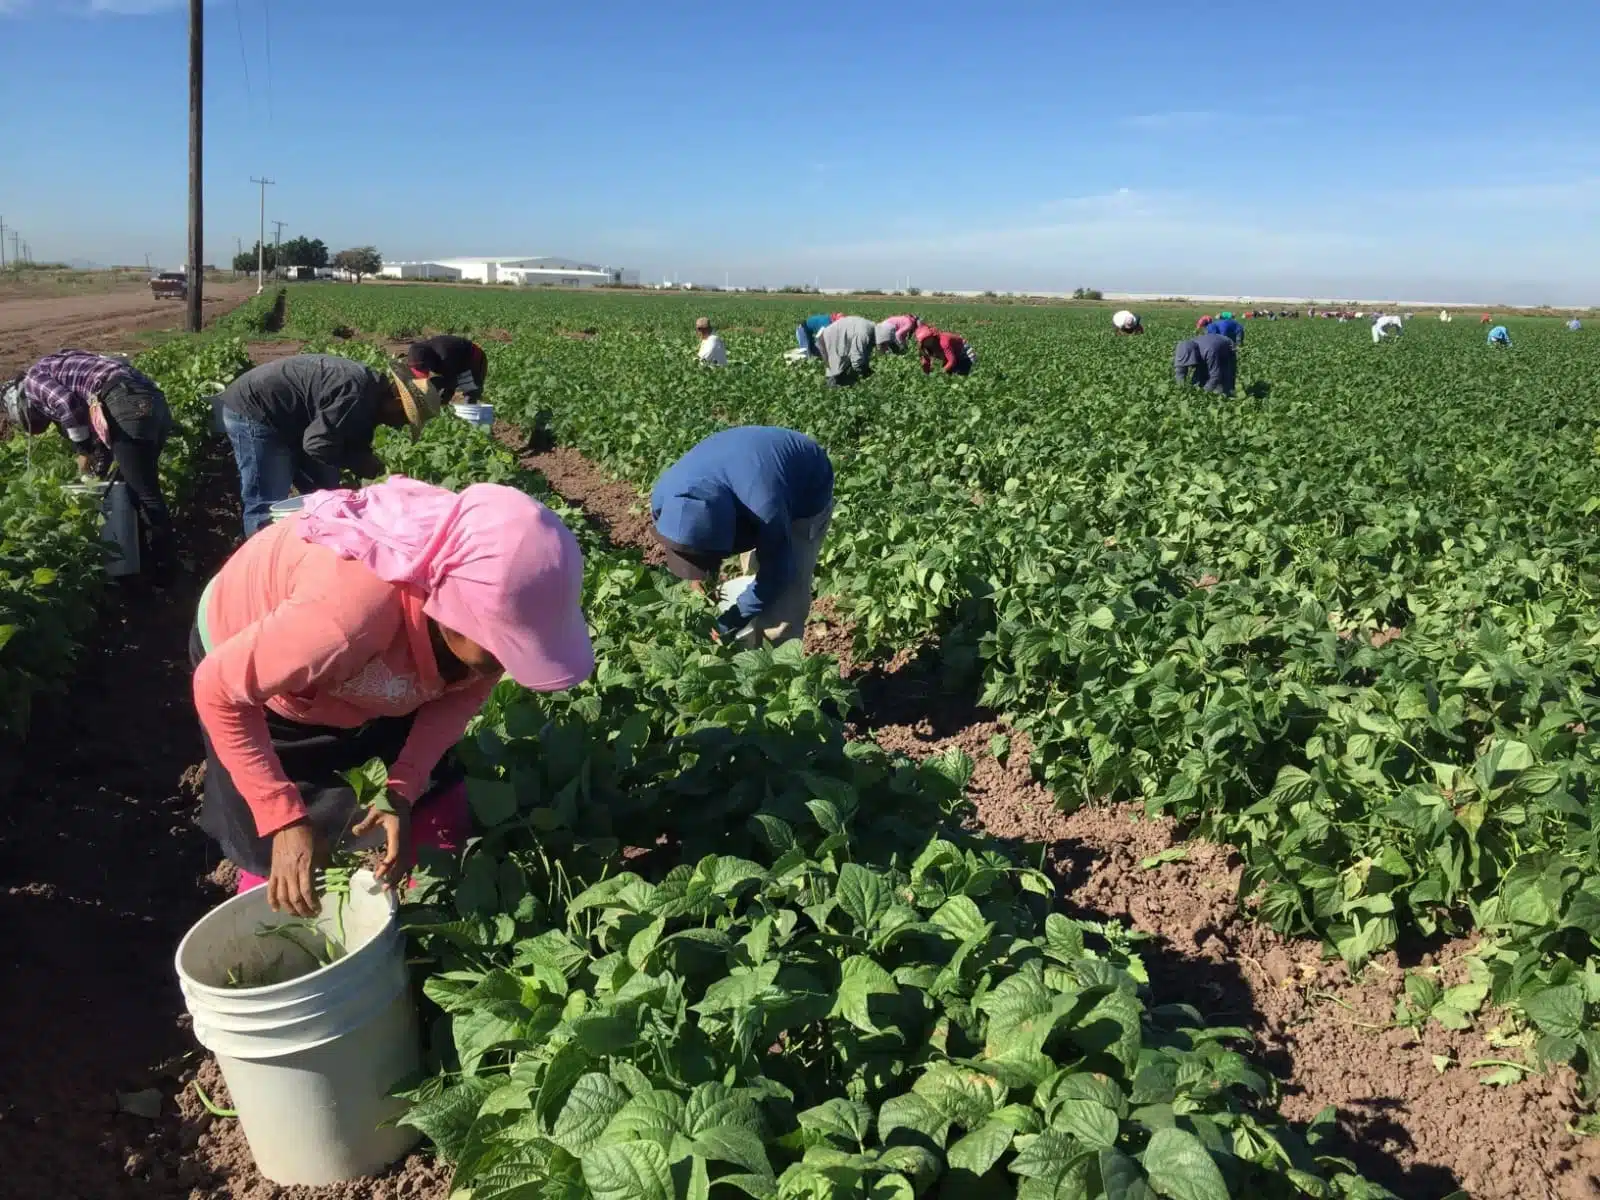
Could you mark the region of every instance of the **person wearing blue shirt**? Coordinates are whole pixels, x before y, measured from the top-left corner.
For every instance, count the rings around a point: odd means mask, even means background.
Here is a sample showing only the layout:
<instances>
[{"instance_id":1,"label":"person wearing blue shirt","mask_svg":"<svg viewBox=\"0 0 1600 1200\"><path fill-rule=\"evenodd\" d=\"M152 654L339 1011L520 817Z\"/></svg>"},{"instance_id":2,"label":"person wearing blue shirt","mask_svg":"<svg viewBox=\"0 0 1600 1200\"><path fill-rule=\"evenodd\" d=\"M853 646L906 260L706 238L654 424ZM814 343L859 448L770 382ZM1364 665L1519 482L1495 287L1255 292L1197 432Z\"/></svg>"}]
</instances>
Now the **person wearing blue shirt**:
<instances>
[{"instance_id":1,"label":"person wearing blue shirt","mask_svg":"<svg viewBox=\"0 0 1600 1200\"><path fill-rule=\"evenodd\" d=\"M1245 330L1242 323L1234 318L1232 312L1221 312L1216 320L1210 324L1207 332L1224 336L1234 343L1236 347L1241 346L1244 339Z\"/></svg>"},{"instance_id":2,"label":"person wearing blue shirt","mask_svg":"<svg viewBox=\"0 0 1600 1200\"><path fill-rule=\"evenodd\" d=\"M807 356L813 358L822 356L817 344L817 337L820 332L844 314L815 314L807 318L796 327L796 338L798 347L807 352Z\"/></svg>"},{"instance_id":3,"label":"person wearing blue shirt","mask_svg":"<svg viewBox=\"0 0 1600 1200\"><path fill-rule=\"evenodd\" d=\"M1509 333L1505 326L1497 325L1489 331L1487 340L1489 345L1502 345L1508 347L1512 345Z\"/></svg>"},{"instance_id":4,"label":"person wearing blue shirt","mask_svg":"<svg viewBox=\"0 0 1600 1200\"><path fill-rule=\"evenodd\" d=\"M1175 379L1180 385L1190 383L1211 392L1232 397L1234 393L1237 366L1236 347L1230 338L1208 331L1206 333L1178 344L1174 354Z\"/></svg>"},{"instance_id":5,"label":"person wearing blue shirt","mask_svg":"<svg viewBox=\"0 0 1600 1200\"><path fill-rule=\"evenodd\" d=\"M804 434L778 427L748 426L726 429L705 438L662 474L651 493L651 512L655 535L664 547L669 570L699 587L715 586L724 558L743 553L743 571L755 579L717 618L716 634L753 646L763 639L776 644L802 636L811 603L814 568L833 510L834 468L822 447Z\"/></svg>"},{"instance_id":6,"label":"person wearing blue shirt","mask_svg":"<svg viewBox=\"0 0 1600 1200\"><path fill-rule=\"evenodd\" d=\"M1582 330L1582 322L1578 319L1574 318L1567 323L1567 328L1571 331L1576 332Z\"/></svg>"}]
</instances>

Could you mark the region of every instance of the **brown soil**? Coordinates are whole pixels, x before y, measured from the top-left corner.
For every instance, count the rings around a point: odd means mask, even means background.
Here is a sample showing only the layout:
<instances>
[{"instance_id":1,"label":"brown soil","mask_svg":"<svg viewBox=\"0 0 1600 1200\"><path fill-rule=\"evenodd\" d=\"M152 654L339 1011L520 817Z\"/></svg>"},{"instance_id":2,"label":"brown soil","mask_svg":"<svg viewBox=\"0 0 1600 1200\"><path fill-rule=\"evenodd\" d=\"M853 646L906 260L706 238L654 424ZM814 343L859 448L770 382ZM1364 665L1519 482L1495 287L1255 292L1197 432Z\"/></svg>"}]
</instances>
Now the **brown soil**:
<instances>
[{"instance_id":1,"label":"brown soil","mask_svg":"<svg viewBox=\"0 0 1600 1200\"><path fill-rule=\"evenodd\" d=\"M631 486L613 478L574 450L563 446L537 452L528 449L520 432L513 426L497 421L494 433L503 443L519 451L521 466L543 474L555 491L570 501L583 507L593 524L609 537L614 545L641 552L647 562L659 564L666 560L654 538L647 503Z\"/></svg>"},{"instance_id":2,"label":"brown soil","mask_svg":"<svg viewBox=\"0 0 1600 1200\"><path fill-rule=\"evenodd\" d=\"M247 343L246 350L252 363L258 366L299 354L304 344L301 340L261 341Z\"/></svg>"},{"instance_id":3,"label":"brown soil","mask_svg":"<svg viewBox=\"0 0 1600 1200\"><path fill-rule=\"evenodd\" d=\"M0 374L11 374L42 355L67 347L104 351L133 349L140 333L183 326L185 311L184 302L155 299L145 284L130 284L114 290L86 295L54 296L8 296L0 299ZM254 283L206 283L202 311L208 325L255 293Z\"/></svg>"},{"instance_id":4,"label":"brown soil","mask_svg":"<svg viewBox=\"0 0 1600 1200\"><path fill-rule=\"evenodd\" d=\"M589 340L597 336L597 330L593 328L585 328L580 330L562 329L556 331L560 336L575 340Z\"/></svg>"}]
</instances>

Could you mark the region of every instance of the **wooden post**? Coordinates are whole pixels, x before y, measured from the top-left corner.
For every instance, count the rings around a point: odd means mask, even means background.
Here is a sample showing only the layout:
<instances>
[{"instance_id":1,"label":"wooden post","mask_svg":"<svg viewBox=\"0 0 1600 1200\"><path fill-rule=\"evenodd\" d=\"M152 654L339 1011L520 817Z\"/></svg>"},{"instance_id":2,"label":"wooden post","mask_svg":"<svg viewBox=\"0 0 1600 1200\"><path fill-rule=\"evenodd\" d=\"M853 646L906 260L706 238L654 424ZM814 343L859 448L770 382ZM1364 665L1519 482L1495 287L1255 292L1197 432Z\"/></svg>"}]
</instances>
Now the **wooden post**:
<instances>
[{"instance_id":1,"label":"wooden post","mask_svg":"<svg viewBox=\"0 0 1600 1200\"><path fill-rule=\"evenodd\" d=\"M204 45L203 0L189 0L189 177L187 331L198 333L202 326L204 241L203 234L202 146L203 140L203 69Z\"/></svg>"}]
</instances>

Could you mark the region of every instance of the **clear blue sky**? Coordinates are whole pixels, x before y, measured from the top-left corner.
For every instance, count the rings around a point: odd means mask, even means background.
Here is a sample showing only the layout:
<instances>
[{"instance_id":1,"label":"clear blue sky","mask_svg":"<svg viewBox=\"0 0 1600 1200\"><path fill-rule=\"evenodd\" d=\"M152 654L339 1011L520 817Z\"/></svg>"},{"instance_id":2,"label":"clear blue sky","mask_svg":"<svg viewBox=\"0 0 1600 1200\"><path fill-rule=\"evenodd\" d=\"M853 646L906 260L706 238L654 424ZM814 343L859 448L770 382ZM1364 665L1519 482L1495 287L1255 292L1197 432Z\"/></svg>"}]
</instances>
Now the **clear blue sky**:
<instances>
[{"instance_id":1,"label":"clear blue sky","mask_svg":"<svg viewBox=\"0 0 1600 1200\"><path fill-rule=\"evenodd\" d=\"M957 6L606 3L573 4L338 0L221 0L207 5L207 257L221 262L256 233L255 174L272 177L267 216L336 247L372 241L390 258L507 254L563 254L711 283L891 286L907 277L918 287L1393 296L1471 301L1600 303L1599 4L1548 7L1414 0L1393 4L1000 3ZM185 232L187 6L180 0L0 0L7 164L0 178L0 216L23 231L37 257L179 263Z\"/></svg>"}]
</instances>

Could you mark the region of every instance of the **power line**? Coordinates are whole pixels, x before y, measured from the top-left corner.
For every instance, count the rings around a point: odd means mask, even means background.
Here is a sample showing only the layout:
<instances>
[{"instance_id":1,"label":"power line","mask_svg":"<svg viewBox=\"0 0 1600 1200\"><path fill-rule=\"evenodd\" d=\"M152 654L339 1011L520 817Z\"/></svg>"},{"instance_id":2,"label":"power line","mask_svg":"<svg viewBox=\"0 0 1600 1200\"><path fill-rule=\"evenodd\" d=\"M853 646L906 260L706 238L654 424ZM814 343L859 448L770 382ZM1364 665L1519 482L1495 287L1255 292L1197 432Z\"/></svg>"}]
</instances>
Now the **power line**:
<instances>
[{"instance_id":1,"label":"power line","mask_svg":"<svg viewBox=\"0 0 1600 1200\"><path fill-rule=\"evenodd\" d=\"M240 0L234 0L234 4L236 19L236 29L243 73L247 94L247 100L253 104L253 95L251 87L245 43L242 27L242 18L240 6Z\"/></svg>"},{"instance_id":2,"label":"power line","mask_svg":"<svg viewBox=\"0 0 1600 1200\"><path fill-rule=\"evenodd\" d=\"M274 185L275 181L264 178L251 177L251 182L260 185L260 223L258 237L258 294L264 291L264 241L265 219L264 215L265 197L265 187Z\"/></svg>"},{"instance_id":3,"label":"power line","mask_svg":"<svg viewBox=\"0 0 1600 1200\"><path fill-rule=\"evenodd\" d=\"M273 120L272 67L270 13L270 0L263 0L263 10L265 34L266 88L267 105L270 125Z\"/></svg>"}]
</instances>

